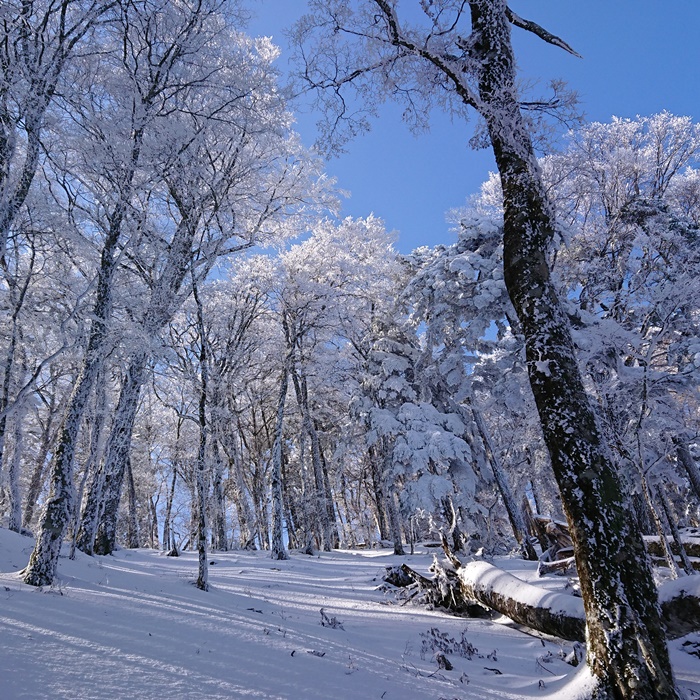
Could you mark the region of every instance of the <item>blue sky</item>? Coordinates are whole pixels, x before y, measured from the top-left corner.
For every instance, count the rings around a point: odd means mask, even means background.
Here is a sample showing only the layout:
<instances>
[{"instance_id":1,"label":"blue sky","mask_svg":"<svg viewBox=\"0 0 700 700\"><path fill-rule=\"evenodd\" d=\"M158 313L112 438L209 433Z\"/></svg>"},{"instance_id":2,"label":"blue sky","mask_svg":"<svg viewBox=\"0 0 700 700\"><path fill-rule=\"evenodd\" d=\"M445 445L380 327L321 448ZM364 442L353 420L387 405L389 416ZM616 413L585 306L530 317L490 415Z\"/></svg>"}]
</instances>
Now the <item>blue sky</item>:
<instances>
[{"instance_id":1,"label":"blue sky","mask_svg":"<svg viewBox=\"0 0 700 700\"><path fill-rule=\"evenodd\" d=\"M522 77L542 80L543 85L553 78L563 78L581 97L581 106L589 121L609 121L612 115L624 117L653 114L664 109L700 121L700 0L675 0L670 4L659 0L553 0L511 0L513 11L542 25L571 44L584 58L578 59L515 27L512 35ZM489 151L472 151L468 145L473 123L455 123L436 113L430 132L415 137L400 120L401 109L388 105L373 124L372 132L350 143L346 154L328 162L327 171L338 179L338 185L352 194L344 203L343 215L365 216L373 212L399 233L398 248L405 253L417 246L452 242L445 219L446 210L464 203L494 167ZM305 12L306 0L255 0L250 4L256 15L249 28L254 35L271 35L284 52L278 65L285 71L289 60L283 31ZM307 145L315 141L315 116L299 114L297 127Z\"/></svg>"}]
</instances>

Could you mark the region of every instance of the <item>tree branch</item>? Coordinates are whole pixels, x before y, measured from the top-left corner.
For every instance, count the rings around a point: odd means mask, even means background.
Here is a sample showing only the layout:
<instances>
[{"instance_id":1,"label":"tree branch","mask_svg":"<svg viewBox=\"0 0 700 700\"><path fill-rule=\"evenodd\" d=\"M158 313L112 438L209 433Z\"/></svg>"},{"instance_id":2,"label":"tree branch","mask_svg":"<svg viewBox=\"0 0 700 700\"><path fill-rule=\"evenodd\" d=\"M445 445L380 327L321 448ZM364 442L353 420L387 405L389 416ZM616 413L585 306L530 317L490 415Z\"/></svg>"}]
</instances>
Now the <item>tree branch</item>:
<instances>
[{"instance_id":1,"label":"tree branch","mask_svg":"<svg viewBox=\"0 0 700 700\"><path fill-rule=\"evenodd\" d=\"M536 35L546 42L558 47L579 58L583 57L578 53L568 44L560 38L553 34L534 22L522 18L515 13L508 7L506 10L506 15L511 24L530 32Z\"/></svg>"}]
</instances>

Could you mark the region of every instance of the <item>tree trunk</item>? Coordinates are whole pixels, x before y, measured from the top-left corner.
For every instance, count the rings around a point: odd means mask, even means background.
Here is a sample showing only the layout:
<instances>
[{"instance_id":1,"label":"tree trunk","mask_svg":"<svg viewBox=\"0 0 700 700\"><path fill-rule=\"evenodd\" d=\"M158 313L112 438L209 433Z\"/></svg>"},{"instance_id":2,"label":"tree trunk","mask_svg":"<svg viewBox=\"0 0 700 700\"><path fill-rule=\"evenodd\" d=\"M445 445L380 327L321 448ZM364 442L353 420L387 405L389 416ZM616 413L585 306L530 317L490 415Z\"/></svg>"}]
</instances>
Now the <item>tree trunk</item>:
<instances>
[{"instance_id":1,"label":"tree trunk","mask_svg":"<svg viewBox=\"0 0 700 700\"><path fill-rule=\"evenodd\" d=\"M103 377L99 376L97 382L94 412L91 426L89 455L84 467L83 474L81 479L74 510L71 520L71 528L72 532L69 559L75 559L75 551L78 546L78 540L80 535L79 522L81 515L79 508L82 503L86 484L89 477L93 481L102 479L101 463L103 443L102 437L105 418L106 398L106 392ZM92 554L92 537L89 542L90 546L88 554Z\"/></svg>"},{"instance_id":2,"label":"tree trunk","mask_svg":"<svg viewBox=\"0 0 700 700\"><path fill-rule=\"evenodd\" d=\"M695 494L698 503L700 503L700 470L697 465L690 452L687 439L681 436L674 436L672 439L675 446L678 463L682 465L686 473L692 489Z\"/></svg>"},{"instance_id":3,"label":"tree trunk","mask_svg":"<svg viewBox=\"0 0 700 700\"><path fill-rule=\"evenodd\" d=\"M479 411L471 405L472 414L484 447L487 458L508 516L509 521L515 537L522 550L524 560L536 561L538 556L528 536L527 530L521 511L518 507L500 461L493 447L488 430Z\"/></svg>"},{"instance_id":4,"label":"tree trunk","mask_svg":"<svg viewBox=\"0 0 700 700\"><path fill-rule=\"evenodd\" d=\"M290 358L286 358L283 368L277 405L274 440L272 454L271 492L272 496L272 529L271 558L278 560L289 559L284 543L283 532L283 499L282 476L282 462L284 415L288 383Z\"/></svg>"},{"instance_id":5,"label":"tree trunk","mask_svg":"<svg viewBox=\"0 0 700 700\"><path fill-rule=\"evenodd\" d=\"M660 503L664 516L672 535L675 544L680 556L682 569L688 575L695 575L695 570L689 558L676 523L675 519L668 502L661 488L658 485L655 489L657 501ZM662 536L664 540L666 536Z\"/></svg>"},{"instance_id":6,"label":"tree trunk","mask_svg":"<svg viewBox=\"0 0 700 700\"><path fill-rule=\"evenodd\" d=\"M226 536L226 512L225 497L223 483L223 473L224 469L223 462L220 455L218 444L215 440L212 447L214 465L213 490L213 500L212 504L213 516L213 548L219 551L225 551L229 548Z\"/></svg>"},{"instance_id":7,"label":"tree trunk","mask_svg":"<svg viewBox=\"0 0 700 700\"><path fill-rule=\"evenodd\" d=\"M96 488L102 487L102 492L91 491L87 500L102 502L101 515L95 531L94 552L100 555L112 554L116 545L117 520L122 486L130 453L132 431L139 403L140 391L146 376L148 352L140 351L131 357L121 389L107 445L103 469L104 475L104 482L95 484Z\"/></svg>"},{"instance_id":8,"label":"tree trunk","mask_svg":"<svg viewBox=\"0 0 700 700\"><path fill-rule=\"evenodd\" d=\"M386 509L386 499L382 473L381 457L379 451L376 446L371 446L368 451L370 476L372 487L372 496L375 507L380 540L386 540L390 537L388 522L388 517Z\"/></svg>"},{"instance_id":9,"label":"tree trunk","mask_svg":"<svg viewBox=\"0 0 700 700\"><path fill-rule=\"evenodd\" d=\"M311 459L314 477L315 489L315 495L314 499L316 528L320 539L320 548L324 551L330 551L332 547L328 511L325 495L325 488L322 461L319 440L310 411L308 397L308 390L305 377L300 370L292 370L292 378L305 432L309 436L311 449Z\"/></svg>"},{"instance_id":10,"label":"tree trunk","mask_svg":"<svg viewBox=\"0 0 700 700\"><path fill-rule=\"evenodd\" d=\"M128 489L128 505L127 528L127 548L135 549L140 546L138 527L137 506L137 500L131 460L127 455L126 464L126 473Z\"/></svg>"},{"instance_id":11,"label":"tree trunk","mask_svg":"<svg viewBox=\"0 0 700 700\"><path fill-rule=\"evenodd\" d=\"M250 507L244 478L240 452L233 438L227 442L230 446L229 461L229 476L233 481L233 498L238 518L240 532L239 545L242 549L254 549L255 536L254 529L254 517Z\"/></svg>"},{"instance_id":12,"label":"tree trunk","mask_svg":"<svg viewBox=\"0 0 700 700\"><path fill-rule=\"evenodd\" d=\"M673 579L679 578L680 570L672 553L662 521L657 509L653 501L651 492L645 475L640 473L642 492L653 521L655 528L666 563L670 570Z\"/></svg>"},{"instance_id":13,"label":"tree trunk","mask_svg":"<svg viewBox=\"0 0 700 700\"><path fill-rule=\"evenodd\" d=\"M159 496L155 498L152 496L149 497L149 547L153 549L160 549L159 538L158 524L157 503Z\"/></svg>"},{"instance_id":14,"label":"tree trunk","mask_svg":"<svg viewBox=\"0 0 700 700\"><path fill-rule=\"evenodd\" d=\"M505 0L472 0L471 5L474 53L482 61L479 80L480 110L486 122L501 180L504 210L504 279L525 336L528 375L572 536L586 614L589 665L600 684L600 694L622 699L677 698L660 616L657 595L642 539L628 515L629 509L618 474L584 388L569 327L551 278L548 259L557 225L546 194L527 129L520 114L515 83L515 67Z\"/></svg>"},{"instance_id":15,"label":"tree trunk","mask_svg":"<svg viewBox=\"0 0 700 700\"><path fill-rule=\"evenodd\" d=\"M386 500L386 507L388 515L390 531L394 546L394 554L403 556L405 553L402 543L400 521L400 517L396 501L395 484L390 484L385 488ZM390 466L392 463L392 446L388 444L388 440L384 440L385 444L385 463L384 474L390 473ZM387 478L383 475L383 479Z\"/></svg>"},{"instance_id":16,"label":"tree trunk","mask_svg":"<svg viewBox=\"0 0 700 700\"><path fill-rule=\"evenodd\" d=\"M21 460L23 449L23 439L24 435L23 428L24 417L27 412L23 405L15 410L14 420L13 443L13 450L8 472L10 503L10 509L8 523L8 529L17 532L21 532L22 520L22 515L20 489L20 472Z\"/></svg>"},{"instance_id":17,"label":"tree trunk","mask_svg":"<svg viewBox=\"0 0 700 700\"><path fill-rule=\"evenodd\" d=\"M174 535L172 529L172 510L174 498L177 475L177 469L173 466L172 478L166 502L166 508L164 516L162 543L163 548L167 551L171 551L176 549L176 544L174 540ZM178 439L179 437L179 422L178 429Z\"/></svg>"}]
</instances>

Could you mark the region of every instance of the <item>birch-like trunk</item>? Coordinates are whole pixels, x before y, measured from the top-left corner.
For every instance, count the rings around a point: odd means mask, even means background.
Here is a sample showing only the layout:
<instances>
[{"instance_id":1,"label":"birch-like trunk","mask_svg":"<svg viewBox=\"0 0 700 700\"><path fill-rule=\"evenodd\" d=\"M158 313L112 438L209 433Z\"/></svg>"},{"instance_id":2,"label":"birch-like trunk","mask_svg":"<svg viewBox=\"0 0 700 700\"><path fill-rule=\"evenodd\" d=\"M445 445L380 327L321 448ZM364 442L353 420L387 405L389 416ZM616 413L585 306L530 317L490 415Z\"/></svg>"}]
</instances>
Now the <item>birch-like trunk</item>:
<instances>
[{"instance_id":1,"label":"birch-like trunk","mask_svg":"<svg viewBox=\"0 0 700 700\"><path fill-rule=\"evenodd\" d=\"M131 436L137 410L141 387L145 379L148 356L147 352L141 351L131 357L121 389L106 448L103 469L103 479L93 481L88 497L78 541L81 548L92 540L93 553L101 555L110 554L116 545L116 528L120 497L131 445Z\"/></svg>"},{"instance_id":2,"label":"birch-like trunk","mask_svg":"<svg viewBox=\"0 0 700 700\"><path fill-rule=\"evenodd\" d=\"M687 439L683 436L676 435L672 439L676 449L676 454L678 462L684 468L692 489L696 497L698 503L700 504L700 470L697 465L690 452Z\"/></svg>"},{"instance_id":3,"label":"birch-like trunk","mask_svg":"<svg viewBox=\"0 0 700 700\"><path fill-rule=\"evenodd\" d=\"M135 485L130 456L127 456L126 463L126 473L128 488L128 496L129 504L127 522L127 547L134 549L140 546L138 525L137 508L137 501Z\"/></svg>"},{"instance_id":4,"label":"birch-like trunk","mask_svg":"<svg viewBox=\"0 0 700 700\"><path fill-rule=\"evenodd\" d=\"M172 551L176 549L171 521L173 504L177 474L177 470L173 468L172 478L168 495L164 517L162 544L163 548L167 551Z\"/></svg>"},{"instance_id":5,"label":"birch-like trunk","mask_svg":"<svg viewBox=\"0 0 700 700\"><path fill-rule=\"evenodd\" d=\"M220 454L218 443L214 441L212 447L214 465L214 473L212 482L213 492L213 498L211 507L213 524L213 548L220 551L226 551L228 547L226 535L226 516L225 512L226 508L223 479L224 466Z\"/></svg>"},{"instance_id":6,"label":"birch-like trunk","mask_svg":"<svg viewBox=\"0 0 700 700\"><path fill-rule=\"evenodd\" d=\"M271 557L276 560L282 560L290 558L284 546L283 527L283 499L282 476L282 461L284 418L285 405L288 386L290 358L287 358L283 366L276 413L274 440L272 454L271 486L272 510Z\"/></svg>"},{"instance_id":7,"label":"birch-like trunk","mask_svg":"<svg viewBox=\"0 0 700 700\"><path fill-rule=\"evenodd\" d=\"M234 483L233 498L238 518L240 535L239 540L240 549L253 549L255 540L254 525L254 518L247 495L247 490L244 478L240 452L234 438L230 438L226 445L230 448L229 459L229 473Z\"/></svg>"},{"instance_id":8,"label":"birch-like trunk","mask_svg":"<svg viewBox=\"0 0 700 700\"><path fill-rule=\"evenodd\" d=\"M298 405L301 413L304 432L309 437L312 468L314 477L314 514L320 542L320 548L324 551L331 551L332 545L331 524L328 513L328 507L326 502L324 477L320 445L317 432L314 425L309 406L307 384L302 370L292 370L292 378Z\"/></svg>"},{"instance_id":9,"label":"birch-like trunk","mask_svg":"<svg viewBox=\"0 0 700 700\"><path fill-rule=\"evenodd\" d=\"M14 419L13 442L13 450L8 472L9 496L9 510L8 529L17 532L21 532L22 520L21 495L20 492L20 470L24 439L24 435L23 426L26 409L23 405L15 409Z\"/></svg>"}]
</instances>

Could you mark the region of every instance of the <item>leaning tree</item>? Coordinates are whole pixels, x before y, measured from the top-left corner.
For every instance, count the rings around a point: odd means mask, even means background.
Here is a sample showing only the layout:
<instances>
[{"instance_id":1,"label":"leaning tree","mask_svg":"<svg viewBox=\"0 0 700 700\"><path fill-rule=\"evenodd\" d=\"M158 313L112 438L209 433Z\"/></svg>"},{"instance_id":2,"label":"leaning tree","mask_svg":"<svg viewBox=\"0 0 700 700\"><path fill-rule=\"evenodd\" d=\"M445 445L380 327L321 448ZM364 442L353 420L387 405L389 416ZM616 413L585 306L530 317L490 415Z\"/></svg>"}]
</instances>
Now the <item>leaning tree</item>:
<instances>
[{"instance_id":1,"label":"leaning tree","mask_svg":"<svg viewBox=\"0 0 700 700\"><path fill-rule=\"evenodd\" d=\"M462 115L472 107L480 116L500 174L503 197L504 279L524 337L529 378L573 540L587 619L588 663L598 681L597 696L620 698L677 698L659 613L657 595L641 536L628 515L627 497L583 383L568 322L550 272L550 258L557 225L534 152L527 120L522 116L511 37L511 25L529 31L549 43L574 53L566 43L538 25L515 14L503 0L434 0L412 4L398 0L312 0L310 13L298 23L295 39L304 62L303 76L316 88L327 115L325 136L338 136L346 124L351 134L363 126L363 115L352 111L348 92L353 90L369 108L387 98L405 98L408 115L421 122L435 105Z\"/></svg>"}]
</instances>

